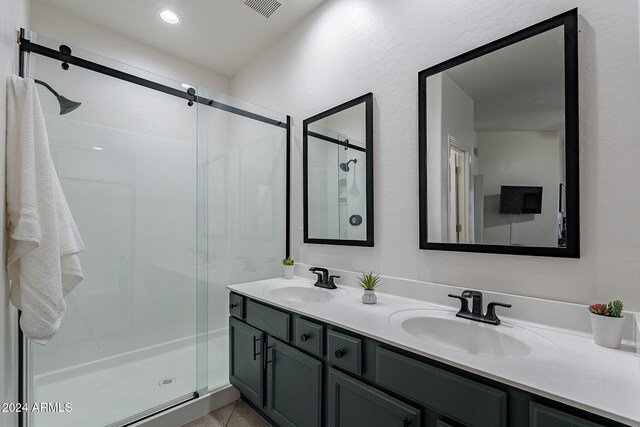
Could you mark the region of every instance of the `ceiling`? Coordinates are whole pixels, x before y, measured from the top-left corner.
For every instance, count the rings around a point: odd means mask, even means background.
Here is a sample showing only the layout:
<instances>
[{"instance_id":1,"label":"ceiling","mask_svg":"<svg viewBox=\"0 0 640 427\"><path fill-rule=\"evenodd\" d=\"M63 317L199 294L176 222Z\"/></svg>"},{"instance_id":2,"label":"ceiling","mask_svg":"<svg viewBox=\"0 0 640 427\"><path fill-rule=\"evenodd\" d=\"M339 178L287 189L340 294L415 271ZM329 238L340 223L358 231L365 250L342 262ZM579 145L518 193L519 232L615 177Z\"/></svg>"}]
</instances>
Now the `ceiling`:
<instances>
[{"instance_id":1,"label":"ceiling","mask_svg":"<svg viewBox=\"0 0 640 427\"><path fill-rule=\"evenodd\" d=\"M282 5L267 18L245 5L245 0L39 0L58 7L109 30L230 77L286 33L325 0L279 0ZM178 25L171 25L160 20L156 11L162 8L172 9L181 16L182 20Z\"/></svg>"}]
</instances>

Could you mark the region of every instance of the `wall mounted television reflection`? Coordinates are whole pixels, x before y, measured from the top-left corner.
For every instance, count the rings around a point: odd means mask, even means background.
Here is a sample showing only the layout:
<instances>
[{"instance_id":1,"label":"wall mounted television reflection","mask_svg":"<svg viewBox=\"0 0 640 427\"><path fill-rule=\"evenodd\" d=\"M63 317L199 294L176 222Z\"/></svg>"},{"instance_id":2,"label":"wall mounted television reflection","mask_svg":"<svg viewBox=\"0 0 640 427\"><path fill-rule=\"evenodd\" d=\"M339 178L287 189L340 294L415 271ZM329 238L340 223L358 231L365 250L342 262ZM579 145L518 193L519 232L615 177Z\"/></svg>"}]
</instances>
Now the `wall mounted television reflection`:
<instances>
[{"instance_id":1,"label":"wall mounted television reflection","mask_svg":"<svg viewBox=\"0 0 640 427\"><path fill-rule=\"evenodd\" d=\"M508 186L501 186L499 214L513 214L517 215L526 214L541 214L542 208L542 195L543 187Z\"/></svg>"},{"instance_id":2,"label":"wall mounted television reflection","mask_svg":"<svg viewBox=\"0 0 640 427\"><path fill-rule=\"evenodd\" d=\"M578 97L578 45L577 8L426 69L419 73L419 175L420 249L579 258L579 224Z\"/></svg>"}]
</instances>

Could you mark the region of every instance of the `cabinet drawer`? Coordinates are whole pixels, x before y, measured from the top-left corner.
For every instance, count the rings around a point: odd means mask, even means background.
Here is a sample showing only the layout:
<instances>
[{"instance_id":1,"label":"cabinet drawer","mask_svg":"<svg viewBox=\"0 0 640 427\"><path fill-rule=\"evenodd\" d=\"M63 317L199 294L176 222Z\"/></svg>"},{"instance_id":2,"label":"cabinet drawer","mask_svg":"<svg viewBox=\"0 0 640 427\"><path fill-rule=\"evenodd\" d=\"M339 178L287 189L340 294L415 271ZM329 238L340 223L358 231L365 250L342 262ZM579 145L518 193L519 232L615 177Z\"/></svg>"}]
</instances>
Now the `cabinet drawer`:
<instances>
[{"instance_id":1,"label":"cabinet drawer","mask_svg":"<svg viewBox=\"0 0 640 427\"><path fill-rule=\"evenodd\" d=\"M294 322L294 330L295 337L294 341L296 346L317 355L322 356L323 354L323 326L301 318L296 318Z\"/></svg>"},{"instance_id":2,"label":"cabinet drawer","mask_svg":"<svg viewBox=\"0 0 640 427\"><path fill-rule=\"evenodd\" d=\"M328 333L328 340L327 349L329 362L335 365L358 375L361 375L362 368L361 365L361 346L361 340L336 331L330 330Z\"/></svg>"},{"instance_id":3,"label":"cabinet drawer","mask_svg":"<svg viewBox=\"0 0 640 427\"><path fill-rule=\"evenodd\" d=\"M506 412L507 396L505 392L490 387L415 360L378 347L376 351L376 371L375 375L377 383L397 393L431 408L449 417L462 423L476 427L501 427L506 426Z\"/></svg>"},{"instance_id":4,"label":"cabinet drawer","mask_svg":"<svg viewBox=\"0 0 640 427\"><path fill-rule=\"evenodd\" d=\"M238 294L231 293L229 297L229 311L230 315L239 319L243 319L244 315L244 297Z\"/></svg>"},{"instance_id":5,"label":"cabinet drawer","mask_svg":"<svg viewBox=\"0 0 640 427\"><path fill-rule=\"evenodd\" d=\"M530 427L603 427L599 424L593 423L566 413L539 404L531 401L530 406Z\"/></svg>"},{"instance_id":6,"label":"cabinet drawer","mask_svg":"<svg viewBox=\"0 0 640 427\"><path fill-rule=\"evenodd\" d=\"M290 338L290 315L286 313L258 303L249 299L245 304L246 308L246 322L274 336L282 339L288 342Z\"/></svg>"}]
</instances>

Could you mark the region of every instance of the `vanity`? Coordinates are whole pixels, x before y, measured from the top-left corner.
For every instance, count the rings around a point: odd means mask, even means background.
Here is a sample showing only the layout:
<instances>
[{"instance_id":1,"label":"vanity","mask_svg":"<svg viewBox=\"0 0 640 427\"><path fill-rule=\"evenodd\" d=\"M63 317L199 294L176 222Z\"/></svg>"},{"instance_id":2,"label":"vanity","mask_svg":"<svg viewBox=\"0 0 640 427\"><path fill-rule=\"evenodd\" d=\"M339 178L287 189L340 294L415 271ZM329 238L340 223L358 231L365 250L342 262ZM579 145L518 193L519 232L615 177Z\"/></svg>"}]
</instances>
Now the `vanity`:
<instances>
[{"instance_id":1,"label":"vanity","mask_svg":"<svg viewBox=\"0 0 640 427\"><path fill-rule=\"evenodd\" d=\"M345 286L330 290L313 287L313 280L298 278L293 280L273 279L230 286L230 381L259 412L278 426L429 426L520 427L639 425L640 415L634 404L625 411L608 412L607 407L616 404L629 405L640 386L622 391L633 394L622 401L611 395L603 396L597 408L591 400L599 390L582 390L583 384L598 387L599 373L589 380L590 370L601 351L586 337L573 337L565 332L536 327L530 324L508 320L497 326L456 318L454 308L382 293L378 304L369 306L360 303L360 289ZM637 354L611 352L611 364L627 364L631 377L638 376ZM555 395L564 382L570 382L581 377L581 383L563 389L574 389L573 395ZM583 360L571 360L575 355L570 348L584 353ZM602 394L609 394L610 386L602 384Z\"/></svg>"}]
</instances>

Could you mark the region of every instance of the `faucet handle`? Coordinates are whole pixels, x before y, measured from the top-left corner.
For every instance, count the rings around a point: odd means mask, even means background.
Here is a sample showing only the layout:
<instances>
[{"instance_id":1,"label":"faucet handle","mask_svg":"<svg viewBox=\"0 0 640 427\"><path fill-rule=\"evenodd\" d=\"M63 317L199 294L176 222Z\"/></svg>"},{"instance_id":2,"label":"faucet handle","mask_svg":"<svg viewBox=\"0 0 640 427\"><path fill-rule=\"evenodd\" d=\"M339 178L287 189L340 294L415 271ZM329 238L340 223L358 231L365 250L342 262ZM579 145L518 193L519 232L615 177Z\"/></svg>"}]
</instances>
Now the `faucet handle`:
<instances>
[{"instance_id":1,"label":"faucet handle","mask_svg":"<svg viewBox=\"0 0 640 427\"><path fill-rule=\"evenodd\" d=\"M334 282L335 278L336 279L341 277L338 275L330 275L328 279L328 285L332 288L336 288L336 286Z\"/></svg>"},{"instance_id":2,"label":"faucet handle","mask_svg":"<svg viewBox=\"0 0 640 427\"><path fill-rule=\"evenodd\" d=\"M487 311L485 317L488 320L494 321L497 326L500 322L500 320L497 316L495 312L495 307L498 306L507 308L511 308L512 306L511 304L507 304L498 302L490 302L487 307Z\"/></svg>"},{"instance_id":3,"label":"faucet handle","mask_svg":"<svg viewBox=\"0 0 640 427\"><path fill-rule=\"evenodd\" d=\"M462 296L458 295L450 294L448 294L449 297L459 299L461 303L461 307L458 313L469 313L468 296L465 296L465 293L463 292Z\"/></svg>"},{"instance_id":4,"label":"faucet handle","mask_svg":"<svg viewBox=\"0 0 640 427\"><path fill-rule=\"evenodd\" d=\"M482 293L478 291L468 290L466 290L461 293L462 297L469 298L475 297L482 296Z\"/></svg>"}]
</instances>

